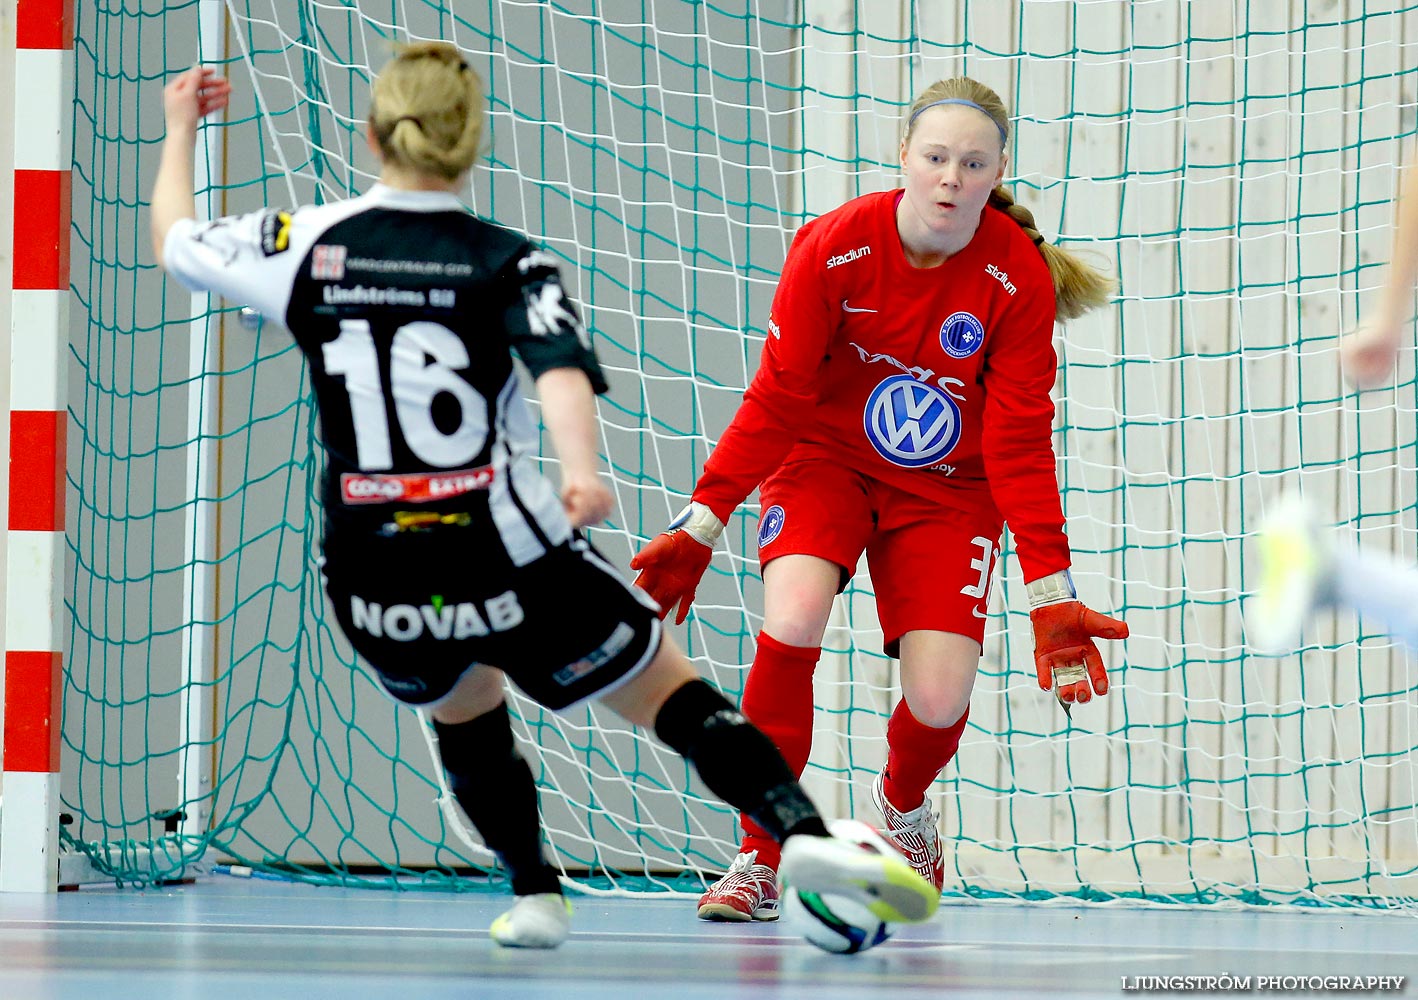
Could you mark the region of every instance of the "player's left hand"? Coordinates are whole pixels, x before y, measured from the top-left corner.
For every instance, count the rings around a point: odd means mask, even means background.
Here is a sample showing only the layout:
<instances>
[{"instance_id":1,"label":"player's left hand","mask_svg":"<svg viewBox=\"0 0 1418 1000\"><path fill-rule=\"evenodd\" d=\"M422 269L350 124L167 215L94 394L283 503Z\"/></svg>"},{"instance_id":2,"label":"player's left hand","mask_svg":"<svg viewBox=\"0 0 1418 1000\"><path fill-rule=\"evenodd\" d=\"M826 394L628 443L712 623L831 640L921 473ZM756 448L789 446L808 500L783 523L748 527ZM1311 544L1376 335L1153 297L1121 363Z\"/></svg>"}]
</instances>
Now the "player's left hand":
<instances>
[{"instance_id":1,"label":"player's left hand","mask_svg":"<svg viewBox=\"0 0 1418 1000\"><path fill-rule=\"evenodd\" d=\"M561 500L568 519L575 528L582 528L600 523L608 517L614 507L614 497L599 475L592 473L588 475L564 475L561 487Z\"/></svg>"},{"instance_id":2,"label":"player's left hand","mask_svg":"<svg viewBox=\"0 0 1418 1000\"><path fill-rule=\"evenodd\" d=\"M1340 343L1341 364L1346 379L1357 389L1375 388L1384 385L1392 378L1402 342L1403 327L1399 322L1374 321L1359 328L1342 339Z\"/></svg>"},{"instance_id":3,"label":"player's left hand","mask_svg":"<svg viewBox=\"0 0 1418 1000\"><path fill-rule=\"evenodd\" d=\"M1094 638L1123 639L1129 636L1128 626L1122 621L1089 609L1076 599L1070 576L1064 571L1027 585L1031 606L1030 615L1035 641L1036 674L1040 688L1047 691L1054 687L1055 678L1062 670L1066 678L1070 667L1075 677L1086 670L1086 677L1060 683L1056 694L1063 706L1090 701L1094 693L1105 696L1109 687L1108 677Z\"/></svg>"},{"instance_id":4,"label":"player's left hand","mask_svg":"<svg viewBox=\"0 0 1418 1000\"><path fill-rule=\"evenodd\" d=\"M1075 600L1032 609L1030 613L1035 639L1035 657L1037 677L1041 690L1051 690L1055 670L1081 664L1085 667L1091 683L1081 680L1060 686L1057 695L1063 703L1088 702L1094 693L1105 695L1110 685L1094 638L1121 639L1129 637L1129 629L1125 623L1087 608L1080 602Z\"/></svg>"},{"instance_id":5,"label":"player's left hand","mask_svg":"<svg viewBox=\"0 0 1418 1000\"><path fill-rule=\"evenodd\" d=\"M217 68L198 65L185 71L168 83L164 90L164 108L168 131L195 130L197 122L208 115L225 108L230 98L231 88L230 82L219 74Z\"/></svg>"}]
</instances>

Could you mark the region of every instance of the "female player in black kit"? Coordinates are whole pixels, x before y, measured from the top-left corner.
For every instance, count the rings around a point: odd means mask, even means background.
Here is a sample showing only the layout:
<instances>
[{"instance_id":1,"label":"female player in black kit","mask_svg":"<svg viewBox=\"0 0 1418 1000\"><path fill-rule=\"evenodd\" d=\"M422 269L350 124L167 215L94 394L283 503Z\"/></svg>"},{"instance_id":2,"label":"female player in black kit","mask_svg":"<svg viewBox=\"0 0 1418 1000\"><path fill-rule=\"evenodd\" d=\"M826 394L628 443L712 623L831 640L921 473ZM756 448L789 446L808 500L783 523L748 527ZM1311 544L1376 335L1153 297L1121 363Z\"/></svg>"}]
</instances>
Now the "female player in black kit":
<instances>
[{"instance_id":1,"label":"female player in black kit","mask_svg":"<svg viewBox=\"0 0 1418 1000\"><path fill-rule=\"evenodd\" d=\"M451 788L473 824L509 871L516 902L490 927L493 939L504 946L553 948L568 936L570 913L555 869L543 858L536 785L517 749L504 700L504 674L539 703L557 711L594 697L691 761L707 786L784 842L782 873L801 889L852 895L889 921L927 920L939 894L861 823L842 827L834 838L770 741L697 674L661 628L653 602L620 579L579 534L611 512L612 496L598 474L595 393L607 389L602 372L551 259L521 236L469 214L457 197L480 150L484 121L481 81L452 45L429 42L404 48L374 82L368 125L370 147L382 165L380 182L362 197L320 206L195 222L192 157L198 121L226 105L231 87L210 68L193 67L166 86L167 131L152 199L152 240L162 266L189 288L217 292L287 326L308 360L326 456L323 547L326 594L343 631L395 699L430 711ZM514 350L536 380L544 420L561 465L560 499L534 466L535 429L511 364Z\"/></svg>"}]
</instances>

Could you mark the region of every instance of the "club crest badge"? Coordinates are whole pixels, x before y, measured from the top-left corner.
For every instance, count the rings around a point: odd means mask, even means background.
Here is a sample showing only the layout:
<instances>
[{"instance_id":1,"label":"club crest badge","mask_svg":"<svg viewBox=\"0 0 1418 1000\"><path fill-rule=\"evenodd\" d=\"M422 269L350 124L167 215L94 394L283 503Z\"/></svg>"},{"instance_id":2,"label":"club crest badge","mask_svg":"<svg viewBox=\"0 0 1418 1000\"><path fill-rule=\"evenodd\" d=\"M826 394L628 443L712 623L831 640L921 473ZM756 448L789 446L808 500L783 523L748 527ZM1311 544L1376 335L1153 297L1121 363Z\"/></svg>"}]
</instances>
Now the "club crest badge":
<instances>
[{"instance_id":1,"label":"club crest badge","mask_svg":"<svg viewBox=\"0 0 1418 1000\"><path fill-rule=\"evenodd\" d=\"M977 317L968 312L960 311L949 316L942 325L939 333L942 349L951 357L957 359L967 358L977 352L983 344L985 331L982 323Z\"/></svg>"},{"instance_id":2,"label":"club crest badge","mask_svg":"<svg viewBox=\"0 0 1418 1000\"><path fill-rule=\"evenodd\" d=\"M764 512L761 518L758 536L758 543L760 548L769 544L778 537L784 525L786 517L783 507L774 504Z\"/></svg>"}]
</instances>

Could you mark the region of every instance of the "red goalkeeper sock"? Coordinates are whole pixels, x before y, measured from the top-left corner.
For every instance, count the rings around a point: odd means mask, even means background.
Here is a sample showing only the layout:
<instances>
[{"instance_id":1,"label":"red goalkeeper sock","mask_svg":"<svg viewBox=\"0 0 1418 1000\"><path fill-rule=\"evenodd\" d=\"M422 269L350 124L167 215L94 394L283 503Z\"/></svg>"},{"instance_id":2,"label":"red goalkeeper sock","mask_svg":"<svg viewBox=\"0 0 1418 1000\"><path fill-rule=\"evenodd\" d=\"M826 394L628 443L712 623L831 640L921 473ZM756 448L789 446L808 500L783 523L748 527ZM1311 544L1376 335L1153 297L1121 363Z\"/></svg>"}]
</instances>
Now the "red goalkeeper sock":
<instances>
[{"instance_id":1,"label":"red goalkeeper sock","mask_svg":"<svg viewBox=\"0 0 1418 1000\"><path fill-rule=\"evenodd\" d=\"M956 753L968 718L968 706L959 720L947 728L939 729L926 726L913 716L904 698L897 705L887 725L888 758L884 774L883 789L889 802L901 812L910 812L921 805L928 788Z\"/></svg>"},{"instance_id":2,"label":"red goalkeeper sock","mask_svg":"<svg viewBox=\"0 0 1418 1000\"><path fill-rule=\"evenodd\" d=\"M774 742L796 777L801 777L810 754L814 711L812 679L821 651L820 647L797 647L784 644L765 632L759 632L756 655L745 684L741 707L744 714ZM780 845L747 816L740 816L745 834L742 851L759 851L757 863L777 869L780 856Z\"/></svg>"}]
</instances>

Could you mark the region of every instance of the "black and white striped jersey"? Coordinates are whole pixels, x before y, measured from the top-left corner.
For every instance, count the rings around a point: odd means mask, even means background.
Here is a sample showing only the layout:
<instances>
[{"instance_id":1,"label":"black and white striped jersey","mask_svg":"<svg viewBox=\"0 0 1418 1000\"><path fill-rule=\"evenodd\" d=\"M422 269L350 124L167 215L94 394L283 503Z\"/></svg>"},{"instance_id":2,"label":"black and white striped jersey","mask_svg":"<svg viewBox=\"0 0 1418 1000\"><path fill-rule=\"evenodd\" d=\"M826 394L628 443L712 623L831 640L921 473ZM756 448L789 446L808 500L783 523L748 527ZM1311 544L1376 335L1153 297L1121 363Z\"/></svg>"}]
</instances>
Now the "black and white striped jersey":
<instances>
[{"instance_id":1,"label":"black and white striped jersey","mask_svg":"<svg viewBox=\"0 0 1418 1000\"><path fill-rule=\"evenodd\" d=\"M473 216L452 193L398 190L378 185L360 198L287 212L271 210L201 223L184 219L171 229L164 245L164 266L188 288L219 293L287 326L308 361L327 456L325 510L331 530L376 528L389 522L395 510L466 515L496 533L514 564L527 565L572 532L553 489L535 468L536 429L513 367L514 350L535 378L551 368L572 367L585 371L597 393L607 390L604 377L576 311L563 291L555 261L520 235Z\"/></svg>"}]
</instances>

